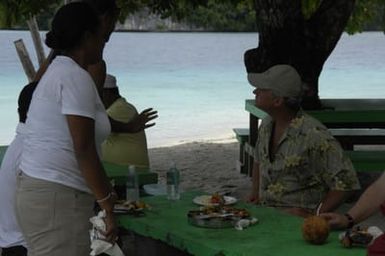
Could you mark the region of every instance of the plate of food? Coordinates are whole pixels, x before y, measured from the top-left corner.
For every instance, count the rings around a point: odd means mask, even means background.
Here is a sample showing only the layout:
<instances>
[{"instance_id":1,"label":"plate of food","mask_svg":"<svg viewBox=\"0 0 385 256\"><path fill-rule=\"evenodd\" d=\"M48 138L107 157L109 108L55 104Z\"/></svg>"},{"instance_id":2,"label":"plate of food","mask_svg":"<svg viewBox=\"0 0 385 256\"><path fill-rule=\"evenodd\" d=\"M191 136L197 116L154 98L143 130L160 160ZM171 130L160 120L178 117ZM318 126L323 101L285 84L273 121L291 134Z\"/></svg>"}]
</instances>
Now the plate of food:
<instances>
[{"instance_id":1,"label":"plate of food","mask_svg":"<svg viewBox=\"0 0 385 256\"><path fill-rule=\"evenodd\" d=\"M217 193L216 193L212 195L203 195L195 197L193 200L194 203L199 205L206 206L228 205L230 205L235 204L238 200L234 197L221 195Z\"/></svg>"},{"instance_id":2,"label":"plate of food","mask_svg":"<svg viewBox=\"0 0 385 256\"><path fill-rule=\"evenodd\" d=\"M250 220L252 219L249 212L245 209L240 208L236 208L229 206L205 206L198 210L192 210L187 213L188 218L188 222L192 225L200 227L209 228L225 228L234 227L241 220Z\"/></svg>"},{"instance_id":3,"label":"plate of food","mask_svg":"<svg viewBox=\"0 0 385 256\"><path fill-rule=\"evenodd\" d=\"M151 208L150 207L149 205L143 202L139 201L134 202L122 201L118 201L114 206L114 212L118 214L132 214L130 215L140 216L144 214L144 210L147 209Z\"/></svg>"}]
</instances>

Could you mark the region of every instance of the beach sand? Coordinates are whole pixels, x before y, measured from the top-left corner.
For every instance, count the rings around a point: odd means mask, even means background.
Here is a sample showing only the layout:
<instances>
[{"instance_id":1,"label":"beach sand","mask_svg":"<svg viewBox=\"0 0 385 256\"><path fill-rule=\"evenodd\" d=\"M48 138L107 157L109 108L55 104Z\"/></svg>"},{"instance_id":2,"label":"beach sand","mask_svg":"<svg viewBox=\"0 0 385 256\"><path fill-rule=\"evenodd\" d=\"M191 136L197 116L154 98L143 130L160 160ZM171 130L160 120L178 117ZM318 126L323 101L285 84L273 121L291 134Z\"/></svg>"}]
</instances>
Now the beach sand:
<instances>
[{"instance_id":1,"label":"beach sand","mask_svg":"<svg viewBox=\"0 0 385 256\"><path fill-rule=\"evenodd\" d=\"M181 186L182 190L198 190L209 193L222 192L238 193L246 188L250 188L251 184L250 178L236 170L236 163L239 153L239 144L234 140L227 140L216 142L204 141L187 143L168 147L150 148L149 152L151 168L159 173L159 183L165 184L166 171L170 168L172 162L175 162L177 167L180 171L181 179Z\"/></svg>"}]
</instances>

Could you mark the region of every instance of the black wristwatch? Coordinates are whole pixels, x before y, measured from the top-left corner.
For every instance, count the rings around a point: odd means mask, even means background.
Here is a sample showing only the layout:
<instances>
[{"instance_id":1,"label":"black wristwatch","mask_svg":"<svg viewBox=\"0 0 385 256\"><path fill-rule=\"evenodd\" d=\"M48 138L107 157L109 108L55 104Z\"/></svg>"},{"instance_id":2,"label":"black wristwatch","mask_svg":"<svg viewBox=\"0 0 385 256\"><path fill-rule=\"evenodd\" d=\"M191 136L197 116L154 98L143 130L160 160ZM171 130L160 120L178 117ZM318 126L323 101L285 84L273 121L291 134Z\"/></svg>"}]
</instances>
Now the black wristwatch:
<instances>
[{"instance_id":1,"label":"black wristwatch","mask_svg":"<svg viewBox=\"0 0 385 256\"><path fill-rule=\"evenodd\" d=\"M345 213L344 215L347 219L348 220L348 224L347 228L350 229L355 225L355 223L353 218L349 213Z\"/></svg>"}]
</instances>

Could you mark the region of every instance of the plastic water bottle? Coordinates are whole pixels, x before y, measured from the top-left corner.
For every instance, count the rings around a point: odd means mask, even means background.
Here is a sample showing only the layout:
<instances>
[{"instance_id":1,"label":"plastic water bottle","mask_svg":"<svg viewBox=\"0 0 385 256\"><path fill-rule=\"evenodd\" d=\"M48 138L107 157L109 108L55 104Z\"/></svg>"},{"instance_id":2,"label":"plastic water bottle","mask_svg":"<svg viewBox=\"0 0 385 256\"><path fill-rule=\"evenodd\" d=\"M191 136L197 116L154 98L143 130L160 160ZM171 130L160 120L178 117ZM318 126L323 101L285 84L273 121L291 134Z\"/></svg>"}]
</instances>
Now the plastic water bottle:
<instances>
[{"instance_id":1,"label":"plastic water bottle","mask_svg":"<svg viewBox=\"0 0 385 256\"><path fill-rule=\"evenodd\" d=\"M139 200L139 186L138 177L134 165L130 165L129 168L126 184L126 200L130 202L134 202Z\"/></svg>"},{"instance_id":2,"label":"plastic water bottle","mask_svg":"<svg viewBox=\"0 0 385 256\"><path fill-rule=\"evenodd\" d=\"M174 163L172 163L170 168L166 175L167 181L167 198L170 200L179 200L180 198L179 186L180 178L180 173L178 169L176 168L176 164Z\"/></svg>"}]
</instances>

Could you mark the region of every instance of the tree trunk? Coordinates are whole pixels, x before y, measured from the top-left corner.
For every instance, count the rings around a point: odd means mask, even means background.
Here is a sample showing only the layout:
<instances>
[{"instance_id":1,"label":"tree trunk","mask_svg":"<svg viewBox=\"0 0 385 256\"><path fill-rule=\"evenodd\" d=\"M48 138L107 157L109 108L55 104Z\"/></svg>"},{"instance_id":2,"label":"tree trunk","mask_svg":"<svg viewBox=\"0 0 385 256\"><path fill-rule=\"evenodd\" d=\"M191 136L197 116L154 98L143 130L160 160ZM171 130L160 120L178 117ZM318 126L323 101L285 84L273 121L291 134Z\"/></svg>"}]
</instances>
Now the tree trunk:
<instances>
[{"instance_id":1,"label":"tree trunk","mask_svg":"<svg viewBox=\"0 0 385 256\"><path fill-rule=\"evenodd\" d=\"M303 103L303 107L307 109L321 108L318 92L318 80L324 64L340 38L354 7L355 0L323 0L317 10L313 13L309 19L305 19L302 10L301 0L255 0L255 4L257 23L259 30L259 47L245 51L244 59L247 72L262 72L273 65L280 64L287 64L291 65L297 69L305 85L305 95Z\"/></svg>"}]
</instances>

